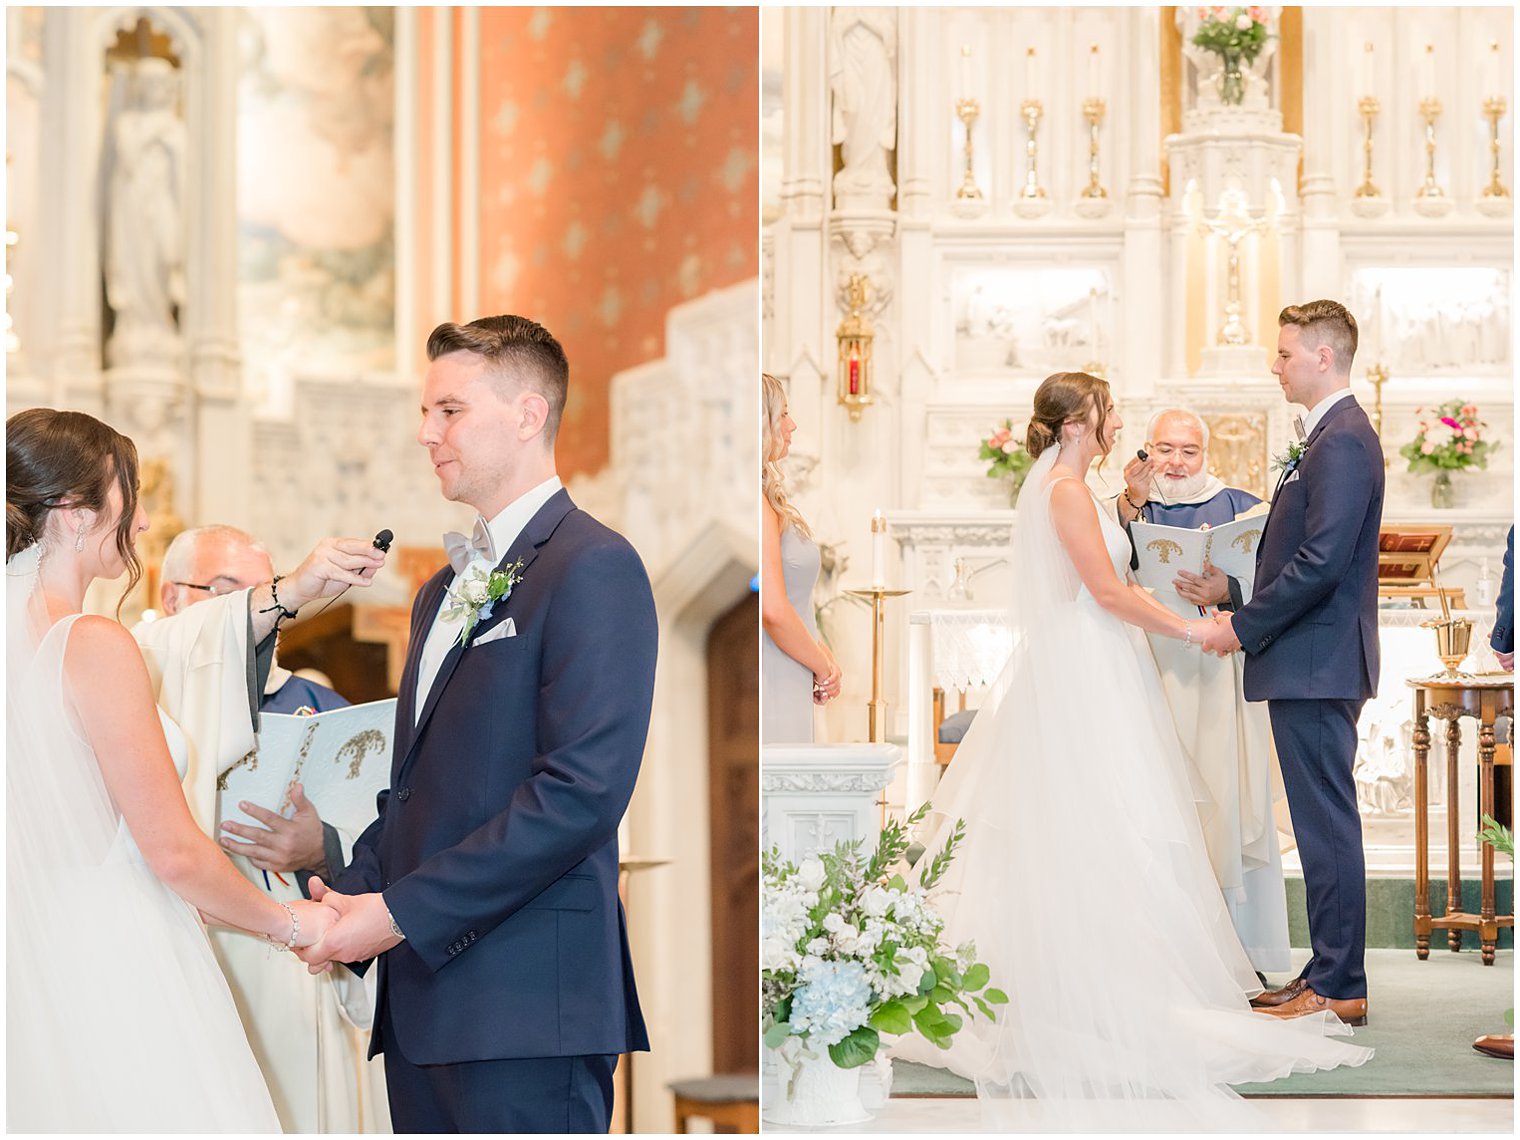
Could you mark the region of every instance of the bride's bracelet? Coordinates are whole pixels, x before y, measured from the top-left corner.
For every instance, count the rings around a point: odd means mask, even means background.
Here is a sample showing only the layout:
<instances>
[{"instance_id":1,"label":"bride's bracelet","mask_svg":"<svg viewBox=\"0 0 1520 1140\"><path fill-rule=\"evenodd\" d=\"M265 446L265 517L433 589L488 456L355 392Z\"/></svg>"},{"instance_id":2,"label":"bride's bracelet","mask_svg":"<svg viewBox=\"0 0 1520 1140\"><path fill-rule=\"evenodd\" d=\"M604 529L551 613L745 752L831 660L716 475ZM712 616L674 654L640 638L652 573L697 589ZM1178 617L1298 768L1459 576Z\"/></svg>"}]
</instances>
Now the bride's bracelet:
<instances>
[{"instance_id":1,"label":"bride's bracelet","mask_svg":"<svg viewBox=\"0 0 1520 1140\"><path fill-rule=\"evenodd\" d=\"M284 902L278 903L284 908L291 920L291 933L288 941L282 946L275 938L268 939L271 945L282 952L294 950L299 937L300 927L298 916L292 906Z\"/></svg>"},{"instance_id":2,"label":"bride's bracelet","mask_svg":"<svg viewBox=\"0 0 1520 1140\"><path fill-rule=\"evenodd\" d=\"M1183 646L1192 646L1196 644L1193 640L1193 630L1194 622L1184 619L1184 627Z\"/></svg>"}]
</instances>

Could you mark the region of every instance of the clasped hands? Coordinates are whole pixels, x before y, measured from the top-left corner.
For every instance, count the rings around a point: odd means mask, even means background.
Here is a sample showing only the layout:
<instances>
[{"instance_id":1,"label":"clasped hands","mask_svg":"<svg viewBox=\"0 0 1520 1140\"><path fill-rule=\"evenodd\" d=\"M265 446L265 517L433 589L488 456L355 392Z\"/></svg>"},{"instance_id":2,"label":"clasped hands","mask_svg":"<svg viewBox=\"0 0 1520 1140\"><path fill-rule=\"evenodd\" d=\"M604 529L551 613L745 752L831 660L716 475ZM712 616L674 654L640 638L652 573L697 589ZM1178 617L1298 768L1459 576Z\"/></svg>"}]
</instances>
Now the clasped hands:
<instances>
[{"instance_id":1,"label":"clasped hands","mask_svg":"<svg viewBox=\"0 0 1520 1140\"><path fill-rule=\"evenodd\" d=\"M1223 658L1241 649L1241 644L1234 631L1230 613L1216 612L1210 620L1204 620L1194 625L1194 643L1202 650ZM1200 624L1203 628L1201 638L1198 628Z\"/></svg>"},{"instance_id":2,"label":"clasped hands","mask_svg":"<svg viewBox=\"0 0 1520 1140\"><path fill-rule=\"evenodd\" d=\"M390 913L381 895L377 892L354 895L345 895L331 889L314 875L310 881L311 903L303 914L311 913L317 926L312 939L307 940L304 916L301 938L295 952L313 974L327 972L335 962L350 963L368 960L399 944L401 940L392 930Z\"/></svg>"}]
</instances>

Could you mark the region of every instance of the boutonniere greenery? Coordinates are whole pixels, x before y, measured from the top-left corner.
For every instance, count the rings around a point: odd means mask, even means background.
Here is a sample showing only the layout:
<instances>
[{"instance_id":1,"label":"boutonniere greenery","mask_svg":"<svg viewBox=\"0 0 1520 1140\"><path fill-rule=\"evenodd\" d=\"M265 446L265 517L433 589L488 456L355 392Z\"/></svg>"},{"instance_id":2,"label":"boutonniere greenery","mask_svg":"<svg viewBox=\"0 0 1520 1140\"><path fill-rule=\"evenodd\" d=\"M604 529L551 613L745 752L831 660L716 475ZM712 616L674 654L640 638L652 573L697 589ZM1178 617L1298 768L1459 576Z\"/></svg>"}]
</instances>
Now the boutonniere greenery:
<instances>
[{"instance_id":1,"label":"boutonniere greenery","mask_svg":"<svg viewBox=\"0 0 1520 1140\"><path fill-rule=\"evenodd\" d=\"M467 647L470 634L479 622L489 617L496 603L507 599L522 577L523 563L520 559L507 566L493 569L484 561L473 562L449 589L441 616L445 621L453 621L462 617L464 621L458 644Z\"/></svg>"},{"instance_id":2,"label":"boutonniere greenery","mask_svg":"<svg viewBox=\"0 0 1520 1140\"><path fill-rule=\"evenodd\" d=\"M1272 469L1286 475L1290 473L1297 467L1306 451L1308 446L1307 441L1295 441L1290 443L1286 450L1274 459Z\"/></svg>"}]
</instances>

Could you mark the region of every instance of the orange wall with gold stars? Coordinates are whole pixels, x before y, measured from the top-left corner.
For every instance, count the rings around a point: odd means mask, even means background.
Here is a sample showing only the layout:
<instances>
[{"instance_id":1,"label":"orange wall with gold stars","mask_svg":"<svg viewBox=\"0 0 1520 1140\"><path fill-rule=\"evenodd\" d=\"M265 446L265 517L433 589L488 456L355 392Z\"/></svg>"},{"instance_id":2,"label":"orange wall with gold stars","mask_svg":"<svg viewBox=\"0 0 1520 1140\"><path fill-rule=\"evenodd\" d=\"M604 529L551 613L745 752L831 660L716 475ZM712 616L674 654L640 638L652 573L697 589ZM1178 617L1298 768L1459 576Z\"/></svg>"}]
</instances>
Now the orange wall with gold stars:
<instances>
[{"instance_id":1,"label":"orange wall with gold stars","mask_svg":"<svg viewBox=\"0 0 1520 1140\"><path fill-rule=\"evenodd\" d=\"M557 448L561 475L595 472L609 459L609 381L616 372L662 356L666 314L683 301L758 275L758 15L754 8L481 8L473 38L456 40L456 52L478 51L478 95L455 86L457 100L479 99L475 116L456 116L455 123L478 121L477 138L456 136L455 185L470 168L464 149L475 145L478 249L473 257L455 250L456 272L478 265L473 291L480 312L457 313L457 320L503 311L527 315L546 325L563 342L572 367L569 401ZM456 77L468 71L456 53Z\"/></svg>"}]
</instances>

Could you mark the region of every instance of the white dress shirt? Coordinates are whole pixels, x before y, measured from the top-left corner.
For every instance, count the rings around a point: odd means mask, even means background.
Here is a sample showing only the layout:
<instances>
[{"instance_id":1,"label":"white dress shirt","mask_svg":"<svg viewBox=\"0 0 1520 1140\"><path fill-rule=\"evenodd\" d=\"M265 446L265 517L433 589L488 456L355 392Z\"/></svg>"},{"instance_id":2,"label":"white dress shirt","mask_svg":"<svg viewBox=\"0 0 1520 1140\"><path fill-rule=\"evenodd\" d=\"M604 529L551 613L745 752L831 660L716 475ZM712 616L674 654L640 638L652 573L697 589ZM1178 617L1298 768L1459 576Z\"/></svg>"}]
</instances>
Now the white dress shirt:
<instances>
[{"instance_id":1,"label":"white dress shirt","mask_svg":"<svg viewBox=\"0 0 1520 1140\"><path fill-rule=\"evenodd\" d=\"M1305 439L1309 438L1330 408L1340 401L1354 395L1350 387L1333 392L1324 398L1311 409L1304 423Z\"/></svg>"},{"instance_id":2,"label":"white dress shirt","mask_svg":"<svg viewBox=\"0 0 1520 1140\"><path fill-rule=\"evenodd\" d=\"M510 503L486 524L498 562L503 558L527 524L554 494L563 487L559 476L553 476ZM448 604L445 598L426 637L420 658L414 709L414 724L419 720L428 695L445 658L460 634L464 621L463 614L449 621L443 616ZM456 573L446 588L452 588L459 578Z\"/></svg>"}]
</instances>

